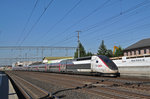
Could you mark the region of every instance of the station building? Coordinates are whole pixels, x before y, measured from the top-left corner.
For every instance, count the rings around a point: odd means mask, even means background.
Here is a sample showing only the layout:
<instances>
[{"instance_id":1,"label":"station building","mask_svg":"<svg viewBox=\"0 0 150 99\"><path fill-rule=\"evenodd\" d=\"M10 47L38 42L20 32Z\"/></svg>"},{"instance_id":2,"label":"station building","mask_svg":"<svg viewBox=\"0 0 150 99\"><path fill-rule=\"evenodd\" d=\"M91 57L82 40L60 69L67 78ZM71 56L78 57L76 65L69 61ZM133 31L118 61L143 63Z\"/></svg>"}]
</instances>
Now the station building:
<instances>
[{"instance_id":1,"label":"station building","mask_svg":"<svg viewBox=\"0 0 150 99\"><path fill-rule=\"evenodd\" d=\"M139 41L134 44L133 44L128 47L124 49L124 56L134 56L145 55L150 54L150 38L146 38L148 39L144 39Z\"/></svg>"}]
</instances>

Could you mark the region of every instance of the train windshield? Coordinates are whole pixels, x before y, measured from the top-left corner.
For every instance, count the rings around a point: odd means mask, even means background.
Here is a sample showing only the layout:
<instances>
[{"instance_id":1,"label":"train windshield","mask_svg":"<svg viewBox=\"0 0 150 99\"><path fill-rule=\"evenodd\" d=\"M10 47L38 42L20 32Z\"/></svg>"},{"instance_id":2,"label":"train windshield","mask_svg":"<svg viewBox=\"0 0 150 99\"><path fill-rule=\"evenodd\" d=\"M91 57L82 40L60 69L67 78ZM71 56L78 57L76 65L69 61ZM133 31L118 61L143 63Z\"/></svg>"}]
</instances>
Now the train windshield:
<instances>
[{"instance_id":1,"label":"train windshield","mask_svg":"<svg viewBox=\"0 0 150 99\"><path fill-rule=\"evenodd\" d=\"M118 70L117 66L115 64L112 60L105 56L100 55L99 57L98 55L99 58L103 60L108 67L113 70Z\"/></svg>"}]
</instances>

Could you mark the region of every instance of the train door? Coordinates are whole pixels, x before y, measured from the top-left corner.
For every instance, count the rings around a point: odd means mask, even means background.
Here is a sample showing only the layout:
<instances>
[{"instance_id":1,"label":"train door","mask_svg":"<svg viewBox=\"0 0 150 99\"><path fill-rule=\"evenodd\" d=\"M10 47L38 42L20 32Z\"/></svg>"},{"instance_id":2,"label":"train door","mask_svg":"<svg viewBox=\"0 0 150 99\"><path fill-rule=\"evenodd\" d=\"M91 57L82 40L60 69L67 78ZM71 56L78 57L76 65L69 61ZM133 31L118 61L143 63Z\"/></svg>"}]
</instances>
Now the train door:
<instances>
[{"instance_id":1,"label":"train door","mask_svg":"<svg viewBox=\"0 0 150 99\"><path fill-rule=\"evenodd\" d=\"M67 61L63 61L62 63L61 61L61 71L64 72L66 71L66 65Z\"/></svg>"},{"instance_id":2,"label":"train door","mask_svg":"<svg viewBox=\"0 0 150 99\"><path fill-rule=\"evenodd\" d=\"M94 56L92 56L91 61L91 70L92 72L96 72L95 63L96 57Z\"/></svg>"},{"instance_id":3,"label":"train door","mask_svg":"<svg viewBox=\"0 0 150 99\"><path fill-rule=\"evenodd\" d=\"M47 64L45 64L45 72L47 72Z\"/></svg>"}]
</instances>

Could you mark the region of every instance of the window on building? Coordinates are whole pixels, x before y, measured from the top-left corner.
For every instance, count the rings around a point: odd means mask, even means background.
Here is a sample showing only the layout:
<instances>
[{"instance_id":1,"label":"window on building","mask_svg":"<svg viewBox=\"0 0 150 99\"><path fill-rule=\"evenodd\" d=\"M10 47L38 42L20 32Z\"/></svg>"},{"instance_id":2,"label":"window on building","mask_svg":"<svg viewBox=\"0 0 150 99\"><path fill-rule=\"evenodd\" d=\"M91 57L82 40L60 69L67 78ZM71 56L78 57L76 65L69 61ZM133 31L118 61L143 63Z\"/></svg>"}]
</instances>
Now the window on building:
<instances>
[{"instance_id":1,"label":"window on building","mask_svg":"<svg viewBox=\"0 0 150 99\"><path fill-rule=\"evenodd\" d=\"M134 52L134 55L136 55L136 49Z\"/></svg>"},{"instance_id":2,"label":"window on building","mask_svg":"<svg viewBox=\"0 0 150 99\"><path fill-rule=\"evenodd\" d=\"M138 53L141 54L141 50L138 50Z\"/></svg>"},{"instance_id":3,"label":"window on building","mask_svg":"<svg viewBox=\"0 0 150 99\"><path fill-rule=\"evenodd\" d=\"M144 49L144 54L146 54L146 49Z\"/></svg>"},{"instance_id":4,"label":"window on building","mask_svg":"<svg viewBox=\"0 0 150 99\"><path fill-rule=\"evenodd\" d=\"M130 51L130 55L132 55L132 51Z\"/></svg>"}]
</instances>

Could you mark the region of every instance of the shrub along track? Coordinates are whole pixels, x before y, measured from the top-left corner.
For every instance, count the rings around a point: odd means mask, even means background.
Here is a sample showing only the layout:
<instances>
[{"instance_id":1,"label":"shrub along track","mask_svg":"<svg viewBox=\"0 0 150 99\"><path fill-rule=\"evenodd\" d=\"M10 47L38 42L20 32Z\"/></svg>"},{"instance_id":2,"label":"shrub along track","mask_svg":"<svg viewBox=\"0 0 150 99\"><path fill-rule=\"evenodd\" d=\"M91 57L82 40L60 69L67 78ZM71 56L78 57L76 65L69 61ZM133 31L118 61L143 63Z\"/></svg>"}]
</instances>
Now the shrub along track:
<instances>
[{"instance_id":1,"label":"shrub along track","mask_svg":"<svg viewBox=\"0 0 150 99\"><path fill-rule=\"evenodd\" d=\"M73 75L61 74L51 73L35 72L15 71L6 72L10 77L14 75L22 78L39 87L44 89L49 92L52 92L52 95L55 95L60 98L67 99L78 99L76 98L83 99L97 99L101 98L105 99L109 98L122 99L134 98L139 99L143 98L148 99L150 96L150 79L129 78L119 78L99 77L91 76Z\"/></svg>"}]
</instances>

